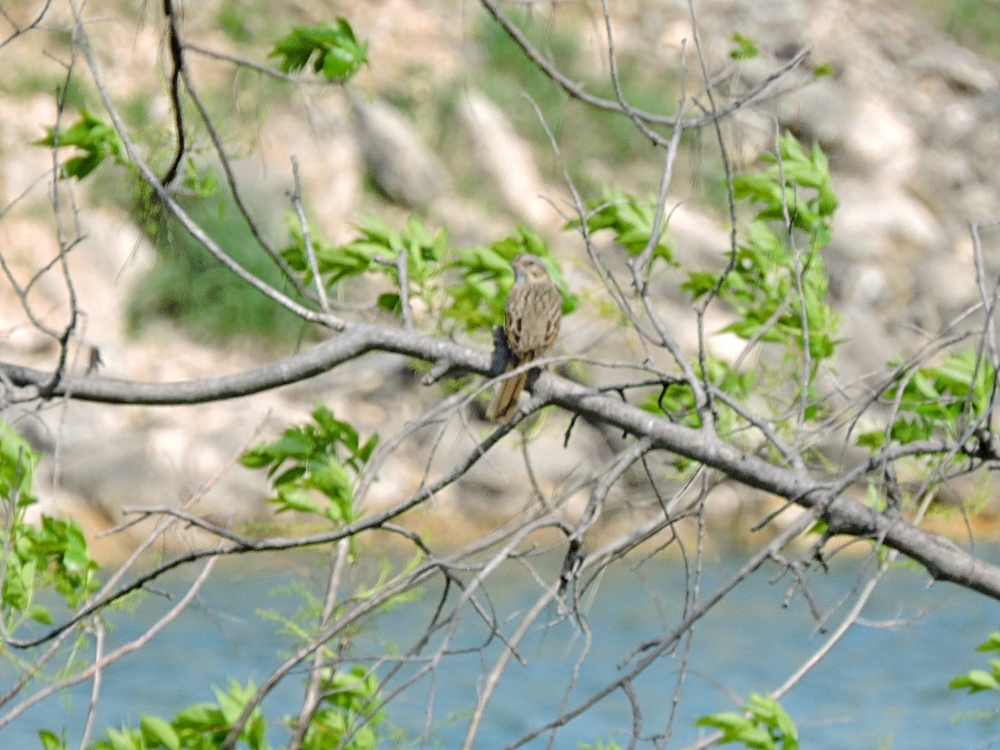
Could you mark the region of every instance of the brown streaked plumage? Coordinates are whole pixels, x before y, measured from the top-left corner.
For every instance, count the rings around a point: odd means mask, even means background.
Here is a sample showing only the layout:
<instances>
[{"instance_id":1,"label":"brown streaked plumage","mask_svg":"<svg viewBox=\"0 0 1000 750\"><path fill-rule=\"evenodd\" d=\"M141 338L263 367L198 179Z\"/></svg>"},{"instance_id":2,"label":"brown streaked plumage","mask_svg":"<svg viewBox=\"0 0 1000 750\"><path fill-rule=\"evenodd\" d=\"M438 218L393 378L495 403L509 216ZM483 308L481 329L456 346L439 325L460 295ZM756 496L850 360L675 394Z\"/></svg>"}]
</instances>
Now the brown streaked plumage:
<instances>
[{"instance_id":1,"label":"brown streaked plumage","mask_svg":"<svg viewBox=\"0 0 1000 750\"><path fill-rule=\"evenodd\" d=\"M505 326L508 343L512 353L511 359L507 367L508 372L537 358L553 346L558 336L561 320L562 298L541 261L536 256L521 253L510 262L515 272L515 282L508 295L505 318ZM525 385L528 371L502 379L487 412L487 418L494 421L508 421L516 410L519 396Z\"/></svg>"}]
</instances>

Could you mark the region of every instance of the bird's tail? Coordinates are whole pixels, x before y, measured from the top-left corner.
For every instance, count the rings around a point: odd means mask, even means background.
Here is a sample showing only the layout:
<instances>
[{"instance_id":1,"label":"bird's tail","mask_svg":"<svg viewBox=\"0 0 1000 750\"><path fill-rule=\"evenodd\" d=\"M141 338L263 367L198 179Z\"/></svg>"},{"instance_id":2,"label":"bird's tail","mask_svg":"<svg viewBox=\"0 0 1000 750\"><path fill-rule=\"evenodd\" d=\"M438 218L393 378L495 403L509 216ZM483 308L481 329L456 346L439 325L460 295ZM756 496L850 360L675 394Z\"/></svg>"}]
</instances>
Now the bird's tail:
<instances>
[{"instance_id":1,"label":"bird's tail","mask_svg":"<svg viewBox=\"0 0 1000 750\"><path fill-rule=\"evenodd\" d=\"M486 412L487 419L491 421L508 421L517 409L518 400L527 380L528 370L511 377L506 377L500 381L493 399ZM507 368L508 372L520 365L513 357Z\"/></svg>"}]
</instances>

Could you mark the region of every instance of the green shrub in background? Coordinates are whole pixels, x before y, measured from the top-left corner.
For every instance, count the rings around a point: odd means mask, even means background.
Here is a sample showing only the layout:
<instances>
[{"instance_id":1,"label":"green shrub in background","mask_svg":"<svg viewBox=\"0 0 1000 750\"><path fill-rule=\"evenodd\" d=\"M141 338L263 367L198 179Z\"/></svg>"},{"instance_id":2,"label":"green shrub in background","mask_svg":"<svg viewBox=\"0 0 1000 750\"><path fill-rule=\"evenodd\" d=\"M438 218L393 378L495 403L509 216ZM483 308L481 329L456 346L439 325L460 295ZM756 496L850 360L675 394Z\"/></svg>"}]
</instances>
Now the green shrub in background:
<instances>
[{"instance_id":1,"label":"green shrub in background","mask_svg":"<svg viewBox=\"0 0 1000 750\"><path fill-rule=\"evenodd\" d=\"M223 264L213 257L174 219L156 231L157 259L155 267L134 289L127 313L129 329L137 334L156 321L165 319L178 326L196 340L219 345L236 336L253 336L273 342L296 342L301 336L305 326L300 319L231 273ZM218 196L197 196L179 201L191 216L220 247L251 273L292 296L296 296L272 260L256 241L249 227L226 192Z\"/></svg>"}]
</instances>

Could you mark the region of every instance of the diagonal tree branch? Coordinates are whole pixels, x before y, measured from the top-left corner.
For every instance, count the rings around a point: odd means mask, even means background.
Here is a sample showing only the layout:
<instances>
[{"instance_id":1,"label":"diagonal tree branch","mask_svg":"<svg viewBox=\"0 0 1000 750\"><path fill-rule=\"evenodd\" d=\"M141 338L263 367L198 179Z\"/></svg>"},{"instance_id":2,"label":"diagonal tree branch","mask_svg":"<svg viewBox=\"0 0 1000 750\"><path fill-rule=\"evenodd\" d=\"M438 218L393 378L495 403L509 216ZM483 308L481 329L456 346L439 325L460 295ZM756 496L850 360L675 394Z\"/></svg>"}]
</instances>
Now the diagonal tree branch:
<instances>
[{"instance_id":1,"label":"diagonal tree branch","mask_svg":"<svg viewBox=\"0 0 1000 750\"><path fill-rule=\"evenodd\" d=\"M774 494L807 509L821 506L821 515L832 532L879 540L924 566L933 579L953 582L1000 600L1000 567L981 561L951 541L874 510L841 494L854 482L893 458L924 453L944 453L955 447L935 442L907 445L871 459L848 470L835 482L821 482L799 471L774 464L730 444L713 433L693 429L653 415L629 403L545 371L534 386L534 394L541 403L552 403L589 420L604 423L636 436L650 438L653 448L666 450L712 468L745 485ZM173 383L141 383L103 378L67 378L52 391L53 398L69 392L73 399L111 403L141 405L195 404L249 395L297 382L330 370L343 363L373 351L392 352L434 362L446 360L459 371L490 375L490 356L485 352L445 339L385 326L357 323L347 325L341 334L307 352L249 372L214 378ZM43 371L0 363L0 370L17 386L43 386L51 376Z\"/></svg>"}]
</instances>

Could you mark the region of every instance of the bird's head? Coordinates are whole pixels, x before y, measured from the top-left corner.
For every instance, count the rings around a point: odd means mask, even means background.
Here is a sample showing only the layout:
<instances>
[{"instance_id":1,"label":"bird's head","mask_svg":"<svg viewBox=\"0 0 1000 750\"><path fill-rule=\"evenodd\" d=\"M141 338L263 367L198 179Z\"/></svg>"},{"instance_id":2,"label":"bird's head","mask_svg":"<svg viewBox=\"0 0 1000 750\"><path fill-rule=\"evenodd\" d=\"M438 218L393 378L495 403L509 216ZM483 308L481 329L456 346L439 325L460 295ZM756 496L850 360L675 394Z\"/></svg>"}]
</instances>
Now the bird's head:
<instances>
[{"instance_id":1,"label":"bird's head","mask_svg":"<svg viewBox=\"0 0 1000 750\"><path fill-rule=\"evenodd\" d=\"M545 266L537 256L531 254L523 253L514 257L511 261L511 265L515 272L516 282L526 281L529 282L537 282L549 280L549 276Z\"/></svg>"}]
</instances>

